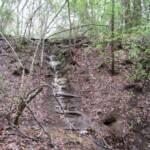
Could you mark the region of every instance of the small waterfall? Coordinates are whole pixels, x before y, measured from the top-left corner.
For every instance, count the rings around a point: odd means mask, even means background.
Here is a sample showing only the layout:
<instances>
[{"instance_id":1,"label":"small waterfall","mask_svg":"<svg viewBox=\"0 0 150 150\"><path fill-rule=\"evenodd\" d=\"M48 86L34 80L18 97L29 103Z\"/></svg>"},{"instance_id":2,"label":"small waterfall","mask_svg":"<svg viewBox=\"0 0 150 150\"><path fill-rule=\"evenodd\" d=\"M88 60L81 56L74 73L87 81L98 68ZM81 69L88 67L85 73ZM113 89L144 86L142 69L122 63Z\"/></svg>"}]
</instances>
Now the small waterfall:
<instances>
[{"instance_id":1,"label":"small waterfall","mask_svg":"<svg viewBox=\"0 0 150 150\"><path fill-rule=\"evenodd\" d=\"M82 129L86 127L91 123L87 122L89 121L85 116L84 118L84 114L79 111L80 109L80 97L79 97L75 95L70 92L70 87L69 89L67 78L61 76L61 73L60 73L63 68L62 64L57 58L55 55L51 55L50 57L49 55L49 64L54 74L53 83L52 81L53 89L53 93L56 98L59 102L59 104L57 103L55 107L55 112L61 114L62 114L68 119L64 121L67 123L68 126L68 122L71 123L74 128L78 130ZM61 108L60 106L61 104Z\"/></svg>"},{"instance_id":2,"label":"small waterfall","mask_svg":"<svg viewBox=\"0 0 150 150\"><path fill-rule=\"evenodd\" d=\"M61 65L61 62L59 60L58 62L55 55L51 55L50 57L49 55L49 61L50 59L49 64L53 70L55 74L57 74L59 69Z\"/></svg>"},{"instance_id":3,"label":"small waterfall","mask_svg":"<svg viewBox=\"0 0 150 150\"><path fill-rule=\"evenodd\" d=\"M53 84L52 82L53 88L53 93L57 98L62 105L65 112L66 111L70 111L69 106L68 108L67 104L73 105L73 103L72 98L76 96L72 94L71 94L68 87L67 78L61 76L60 71L63 69L62 64L60 61L58 61L55 55L51 55L50 57L49 55L49 65L50 65L52 70L54 73ZM56 107L59 108L59 106ZM72 105L71 109L73 107Z\"/></svg>"}]
</instances>

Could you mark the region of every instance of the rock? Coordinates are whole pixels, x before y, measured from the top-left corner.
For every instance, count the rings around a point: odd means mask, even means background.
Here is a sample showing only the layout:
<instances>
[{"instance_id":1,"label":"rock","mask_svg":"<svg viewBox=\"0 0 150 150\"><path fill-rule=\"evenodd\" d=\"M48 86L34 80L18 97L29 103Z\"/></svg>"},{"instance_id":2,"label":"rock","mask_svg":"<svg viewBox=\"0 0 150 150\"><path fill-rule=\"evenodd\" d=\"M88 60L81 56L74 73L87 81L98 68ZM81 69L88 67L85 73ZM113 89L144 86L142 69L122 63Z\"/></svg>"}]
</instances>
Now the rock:
<instances>
[{"instance_id":1,"label":"rock","mask_svg":"<svg viewBox=\"0 0 150 150\"><path fill-rule=\"evenodd\" d=\"M65 78L54 78L54 83L59 84L57 85L64 86L66 83L67 85L67 79Z\"/></svg>"},{"instance_id":2,"label":"rock","mask_svg":"<svg viewBox=\"0 0 150 150\"><path fill-rule=\"evenodd\" d=\"M50 61L49 64L51 67L53 71L57 71L61 69L61 62L57 61Z\"/></svg>"},{"instance_id":3,"label":"rock","mask_svg":"<svg viewBox=\"0 0 150 150\"><path fill-rule=\"evenodd\" d=\"M63 97L61 96L65 97L76 98L81 98L81 96L76 95L66 92L62 92L60 93L56 93L57 98L58 97Z\"/></svg>"}]
</instances>

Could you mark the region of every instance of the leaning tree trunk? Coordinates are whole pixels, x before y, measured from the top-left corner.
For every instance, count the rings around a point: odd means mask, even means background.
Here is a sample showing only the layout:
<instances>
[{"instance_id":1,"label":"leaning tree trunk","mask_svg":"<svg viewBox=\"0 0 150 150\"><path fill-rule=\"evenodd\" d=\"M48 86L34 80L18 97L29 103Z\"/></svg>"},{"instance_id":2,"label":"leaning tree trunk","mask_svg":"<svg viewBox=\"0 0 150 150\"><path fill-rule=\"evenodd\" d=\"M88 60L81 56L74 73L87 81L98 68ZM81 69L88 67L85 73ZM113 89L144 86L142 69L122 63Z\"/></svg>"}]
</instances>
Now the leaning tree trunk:
<instances>
[{"instance_id":1,"label":"leaning tree trunk","mask_svg":"<svg viewBox=\"0 0 150 150\"><path fill-rule=\"evenodd\" d=\"M24 99L20 97L20 102L18 106L16 114L14 120L14 124L18 126L19 124L19 120L24 110L29 103L43 90L43 87L39 87L41 88L36 88L27 94L27 95Z\"/></svg>"}]
</instances>

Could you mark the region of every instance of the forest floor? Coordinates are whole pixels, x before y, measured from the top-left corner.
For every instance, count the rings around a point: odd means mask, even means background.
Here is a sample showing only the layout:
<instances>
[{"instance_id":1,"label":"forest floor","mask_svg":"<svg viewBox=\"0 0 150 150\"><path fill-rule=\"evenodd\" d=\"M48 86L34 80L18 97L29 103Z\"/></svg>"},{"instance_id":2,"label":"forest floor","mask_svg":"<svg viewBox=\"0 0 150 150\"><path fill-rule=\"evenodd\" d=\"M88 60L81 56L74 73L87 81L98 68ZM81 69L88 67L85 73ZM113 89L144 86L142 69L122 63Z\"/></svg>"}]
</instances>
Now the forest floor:
<instances>
[{"instance_id":1,"label":"forest floor","mask_svg":"<svg viewBox=\"0 0 150 150\"><path fill-rule=\"evenodd\" d=\"M25 76L22 76L22 70L14 52L7 41L2 38L0 40L0 102L0 150L106 150L150 150L150 123L150 84L148 83L143 86L142 81L133 82L131 78L134 72L135 66L134 62L128 61L127 53L121 50L116 52L116 65L117 75L111 75L109 66L110 56L109 51L103 51L102 48L94 48L87 38L77 40L75 45L71 44L71 48L73 61L69 58L69 42L64 40L55 42L45 42L45 50L43 66L40 66L41 46L39 46L33 69L33 73L29 76L29 72L33 56L35 53L38 41L34 40L30 41L26 40L18 44L17 39L9 38L8 39L11 45L16 52L19 58L26 69L25 72ZM65 130L63 121L64 117L61 115L53 112L54 103L55 99L52 92L52 89L44 87L41 93L36 96L29 104L24 111L19 121L19 128L14 126L13 122L17 109L18 104L20 101L20 97L26 93L30 93L34 89L46 85L51 85L53 78L53 72L51 71L46 59L46 55L50 55L55 53L61 59L66 61L64 74L62 73L68 80L70 87L75 94L80 96L80 110L85 114L87 119L90 120L84 131L85 132ZM51 137L46 137L48 133Z\"/></svg>"}]
</instances>

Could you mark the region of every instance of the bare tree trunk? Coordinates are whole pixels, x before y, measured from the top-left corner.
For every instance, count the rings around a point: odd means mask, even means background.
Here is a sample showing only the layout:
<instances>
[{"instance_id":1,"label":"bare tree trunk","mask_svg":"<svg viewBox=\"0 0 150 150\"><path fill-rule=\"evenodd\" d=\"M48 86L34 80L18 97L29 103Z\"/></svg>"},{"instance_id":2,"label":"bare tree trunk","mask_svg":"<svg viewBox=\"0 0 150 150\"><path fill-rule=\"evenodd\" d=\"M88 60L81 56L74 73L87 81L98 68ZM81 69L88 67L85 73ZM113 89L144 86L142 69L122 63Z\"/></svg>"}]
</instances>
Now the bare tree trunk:
<instances>
[{"instance_id":1,"label":"bare tree trunk","mask_svg":"<svg viewBox=\"0 0 150 150\"><path fill-rule=\"evenodd\" d=\"M40 93L43 89L42 87L35 89L28 94L27 93L27 97L25 99L21 98L19 99L21 100L18 106L18 111L17 109L16 115L14 120L14 124L17 125L19 124L19 119L27 105L28 104Z\"/></svg>"},{"instance_id":2,"label":"bare tree trunk","mask_svg":"<svg viewBox=\"0 0 150 150\"><path fill-rule=\"evenodd\" d=\"M111 40L112 38L111 45L111 59L112 57L111 66L111 73L114 74L115 74L115 63L114 48L114 35L115 21L115 0L112 0L112 10L111 25Z\"/></svg>"},{"instance_id":3,"label":"bare tree trunk","mask_svg":"<svg viewBox=\"0 0 150 150\"><path fill-rule=\"evenodd\" d=\"M147 21L150 21L150 3L149 1L148 10Z\"/></svg>"},{"instance_id":4,"label":"bare tree trunk","mask_svg":"<svg viewBox=\"0 0 150 150\"><path fill-rule=\"evenodd\" d=\"M70 3L69 0L67 0L68 8L68 13L69 25L70 30L69 33L70 39L72 35L72 29L71 31L72 26L71 19L70 7Z\"/></svg>"},{"instance_id":5,"label":"bare tree trunk","mask_svg":"<svg viewBox=\"0 0 150 150\"><path fill-rule=\"evenodd\" d=\"M19 9L20 3L21 2L17 1L18 2L17 7L17 16L18 14L17 19L17 24L16 28L18 29L16 29L17 33L18 38L19 36L20 31L19 33L20 30L20 22Z\"/></svg>"},{"instance_id":6,"label":"bare tree trunk","mask_svg":"<svg viewBox=\"0 0 150 150\"><path fill-rule=\"evenodd\" d=\"M123 4L125 12L124 10L124 17L125 29L129 29L131 26L131 10L130 6L131 8L130 4L131 6L130 0L123 0Z\"/></svg>"},{"instance_id":7,"label":"bare tree trunk","mask_svg":"<svg viewBox=\"0 0 150 150\"><path fill-rule=\"evenodd\" d=\"M134 0L133 3L133 16L132 21L133 19L133 25L136 26L141 24L142 13L142 9L141 0Z\"/></svg>"},{"instance_id":8,"label":"bare tree trunk","mask_svg":"<svg viewBox=\"0 0 150 150\"><path fill-rule=\"evenodd\" d=\"M69 26L70 30L69 31L69 39L70 37L69 42L69 49L71 60L72 61L73 61L72 52L71 45L72 33L72 29L71 31L72 27L71 18L70 8L70 4L69 0L67 0L68 12Z\"/></svg>"}]
</instances>

